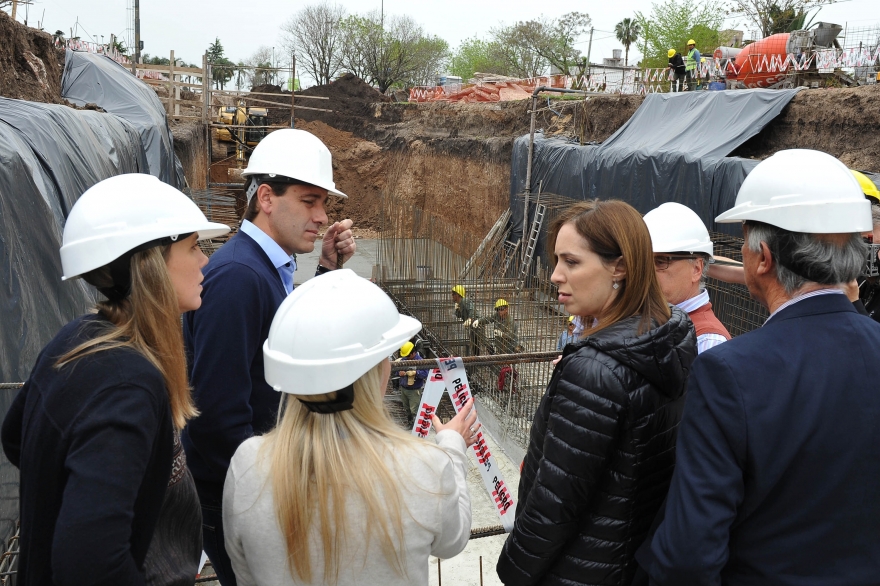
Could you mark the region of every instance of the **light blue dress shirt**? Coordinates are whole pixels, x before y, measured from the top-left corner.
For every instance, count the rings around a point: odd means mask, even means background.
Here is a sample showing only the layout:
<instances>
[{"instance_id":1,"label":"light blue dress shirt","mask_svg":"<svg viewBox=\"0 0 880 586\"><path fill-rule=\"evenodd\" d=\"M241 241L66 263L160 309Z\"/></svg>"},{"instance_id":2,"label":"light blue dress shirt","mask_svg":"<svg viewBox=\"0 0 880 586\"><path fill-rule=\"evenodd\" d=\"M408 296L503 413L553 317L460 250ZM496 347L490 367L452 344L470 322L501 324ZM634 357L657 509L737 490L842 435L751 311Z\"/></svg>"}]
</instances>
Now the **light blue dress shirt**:
<instances>
[{"instance_id":1,"label":"light blue dress shirt","mask_svg":"<svg viewBox=\"0 0 880 586\"><path fill-rule=\"evenodd\" d=\"M255 240L268 257L277 270L286 291L289 295L293 290L293 276L296 269L296 260L295 255L289 255L268 235L255 225L247 220L244 220L241 225L240 230Z\"/></svg>"}]
</instances>

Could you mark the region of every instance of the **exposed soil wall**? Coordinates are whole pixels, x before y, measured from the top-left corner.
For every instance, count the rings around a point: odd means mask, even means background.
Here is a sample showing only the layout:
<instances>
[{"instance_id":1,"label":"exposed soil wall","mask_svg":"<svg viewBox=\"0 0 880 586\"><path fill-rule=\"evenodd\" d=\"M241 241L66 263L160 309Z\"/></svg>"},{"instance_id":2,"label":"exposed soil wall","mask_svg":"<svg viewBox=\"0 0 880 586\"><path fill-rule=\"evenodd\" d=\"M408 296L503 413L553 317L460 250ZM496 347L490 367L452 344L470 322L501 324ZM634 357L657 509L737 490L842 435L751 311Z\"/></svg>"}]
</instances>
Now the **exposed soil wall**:
<instances>
[{"instance_id":1,"label":"exposed soil wall","mask_svg":"<svg viewBox=\"0 0 880 586\"><path fill-rule=\"evenodd\" d=\"M174 151L180 160L183 167L188 186L194 189L206 189L206 147L206 130L203 125L196 123L175 124L172 128L172 132L174 139Z\"/></svg>"},{"instance_id":2,"label":"exposed soil wall","mask_svg":"<svg viewBox=\"0 0 880 586\"><path fill-rule=\"evenodd\" d=\"M0 96L31 101L50 103L61 103L61 78L64 60L64 52L55 49L51 35L42 31L21 25L4 12L0 10Z\"/></svg>"},{"instance_id":3,"label":"exposed soil wall","mask_svg":"<svg viewBox=\"0 0 880 586\"><path fill-rule=\"evenodd\" d=\"M799 92L782 113L759 134L751 139L735 151L734 155L763 159L780 150L796 148L816 149L830 153L852 168L874 172L880 171L880 85L852 88L806 90Z\"/></svg>"}]
</instances>

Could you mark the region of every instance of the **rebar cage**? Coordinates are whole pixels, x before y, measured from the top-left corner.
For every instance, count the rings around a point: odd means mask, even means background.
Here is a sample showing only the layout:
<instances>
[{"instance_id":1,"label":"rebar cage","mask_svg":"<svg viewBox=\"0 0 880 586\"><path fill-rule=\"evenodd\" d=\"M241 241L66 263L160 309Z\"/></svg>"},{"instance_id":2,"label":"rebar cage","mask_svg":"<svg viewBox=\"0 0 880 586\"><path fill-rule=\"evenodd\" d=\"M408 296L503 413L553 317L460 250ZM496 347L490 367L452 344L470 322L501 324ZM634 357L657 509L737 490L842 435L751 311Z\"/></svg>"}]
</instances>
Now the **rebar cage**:
<instances>
[{"instance_id":1,"label":"rebar cage","mask_svg":"<svg viewBox=\"0 0 880 586\"><path fill-rule=\"evenodd\" d=\"M527 445L531 422L553 370L553 363L529 361L527 354L556 350L560 336L566 329L568 316L557 300L556 289L550 280L552 270L539 253L551 220L574 201L559 196L531 194L525 228L511 226L510 210L504 212L486 236L464 230L452 216L441 216L387 195L383 197L375 279L403 312L419 319L434 356L466 356L520 352L524 360L507 365L471 366L467 369L475 393L501 425L501 441L510 440L523 450ZM768 315L766 310L751 298L745 286L709 279L707 285L716 315L735 337L760 326ZM716 254L741 261L741 239L713 232ZM461 284L474 309L470 324L456 317L451 288ZM512 342L510 329L495 319L495 303L500 299L507 301L515 327ZM526 237L512 241L514 231ZM523 196L516 203L526 206Z\"/></svg>"}]
</instances>

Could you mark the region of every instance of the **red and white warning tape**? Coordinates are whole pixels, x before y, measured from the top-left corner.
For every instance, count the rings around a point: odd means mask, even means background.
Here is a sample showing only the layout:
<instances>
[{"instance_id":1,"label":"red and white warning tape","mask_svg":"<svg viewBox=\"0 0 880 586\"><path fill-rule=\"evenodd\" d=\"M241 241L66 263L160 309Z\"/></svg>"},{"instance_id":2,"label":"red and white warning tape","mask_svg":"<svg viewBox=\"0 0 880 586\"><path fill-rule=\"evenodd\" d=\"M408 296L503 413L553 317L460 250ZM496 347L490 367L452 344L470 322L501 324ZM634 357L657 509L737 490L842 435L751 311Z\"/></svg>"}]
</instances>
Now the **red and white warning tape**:
<instances>
[{"instance_id":1,"label":"red and white warning tape","mask_svg":"<svg viewBox=\"0 0 880 586\"><path fill-rule=\"evenodd\" d=\"M472 396L465 368L460 358L445 358L438 360L439 369L432 370L424 388L420 408L412 429L412 434L425 439L431 426L431 417L435 412L444 392L448 392L456 414ZM515 501L481 431L477 435L477 440L472 446L484 486L492 499L505 531L509 532L513 529L515 510Z\"/></svg>"}]
</instances>

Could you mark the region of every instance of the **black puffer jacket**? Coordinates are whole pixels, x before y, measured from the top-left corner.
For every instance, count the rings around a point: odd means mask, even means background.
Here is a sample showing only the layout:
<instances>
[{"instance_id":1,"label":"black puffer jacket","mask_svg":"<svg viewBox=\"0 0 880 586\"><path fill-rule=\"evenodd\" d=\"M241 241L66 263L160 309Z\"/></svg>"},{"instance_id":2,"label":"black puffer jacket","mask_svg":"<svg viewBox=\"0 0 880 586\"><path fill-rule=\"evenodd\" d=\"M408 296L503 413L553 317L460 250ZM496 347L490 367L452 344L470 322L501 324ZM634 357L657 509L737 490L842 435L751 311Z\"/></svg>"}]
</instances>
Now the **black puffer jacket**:
<instances>
[{"instance_id":1,"label":"black puffer jacket","mask_svg":"<svg viewBox=\"0 0 880 586\"><path fill-rule=\"evenodd\" d=\"M629 585L636 570L634 554L645 537L666 493L673 473L676 431L682 412L687 375L696 356L696 336L687 314L674 307L669 322L638 336L638 317L629 318L566 348L535 416L520 483L515 527L506 542L497 565L498 575L506 585L554 584Z\"/></svg>"}]
</instances>

